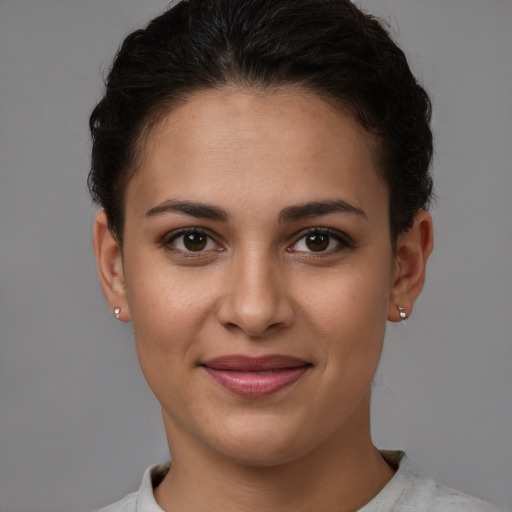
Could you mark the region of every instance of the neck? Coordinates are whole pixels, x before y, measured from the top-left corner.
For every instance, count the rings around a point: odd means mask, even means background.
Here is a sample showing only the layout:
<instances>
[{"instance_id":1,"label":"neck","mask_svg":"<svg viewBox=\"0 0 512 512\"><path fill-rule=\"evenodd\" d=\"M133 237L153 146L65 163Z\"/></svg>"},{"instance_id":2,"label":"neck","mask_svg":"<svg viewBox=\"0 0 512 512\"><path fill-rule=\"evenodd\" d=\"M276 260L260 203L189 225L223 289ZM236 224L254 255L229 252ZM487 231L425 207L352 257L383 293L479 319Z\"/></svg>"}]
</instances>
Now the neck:
<instances>
[{"instance_id":1,"label":"neck","mask_svg":"<svg viewBox=\"0 0 512 512\"><path fill-rule=\"evenodd\" d=\"M358 510L373 498L393 476L393 470L389 467L371 441L369 425L366 421L366 427L337 433L320 446L303 456L282 464L263 466L248 465L219 455L207 449L189 449L190 444L169 431L170 446L174 446L172 467L168 475L155 491L155 499L164 510L173 510L201 512L212 511L234 512L271 511L290 512L306 511L325 512L335 510L342 512Z\"/></svg>"}]
</instances>

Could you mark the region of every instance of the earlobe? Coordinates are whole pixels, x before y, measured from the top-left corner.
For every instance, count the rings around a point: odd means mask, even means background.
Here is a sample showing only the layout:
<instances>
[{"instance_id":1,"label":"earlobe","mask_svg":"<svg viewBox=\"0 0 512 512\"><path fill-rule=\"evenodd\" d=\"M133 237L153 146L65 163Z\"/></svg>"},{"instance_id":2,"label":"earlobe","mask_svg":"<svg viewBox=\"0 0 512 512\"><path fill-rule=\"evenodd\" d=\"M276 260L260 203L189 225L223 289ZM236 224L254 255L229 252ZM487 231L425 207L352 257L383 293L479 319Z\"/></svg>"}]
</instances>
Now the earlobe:
<instances>
[{"instance_id":1,"label":"earlobe","mask_svg":"<svg viewBox=\"0 0 512 512\"><path fill-rule=\"evenodd\" d=\"M416 213L413 225L408 231L398 235L396 253L395 265L388 316L388 321L399 322L405 318L401 313L405 312L407 318L411 314L414 302L420 294L424 284L427 260L433 249L433 231L432 218L428 212L421 210Z\"/></svg>"},{"instance_id":2,"label":"earlobe","mask_svg":"<svg viewBox=\"0 0 512 512\"><path fill-rule=\"evenodd\" d=\"M94 248L100 283L110 309L113 312L119 309L120 313L118 319L122 321L129 321L130 318L126 295L123 264L121 248L117 239L110 230L107 217L105 211L102 209L97 212L94 224L93 239Z\"/></svg>"}]
</instances>

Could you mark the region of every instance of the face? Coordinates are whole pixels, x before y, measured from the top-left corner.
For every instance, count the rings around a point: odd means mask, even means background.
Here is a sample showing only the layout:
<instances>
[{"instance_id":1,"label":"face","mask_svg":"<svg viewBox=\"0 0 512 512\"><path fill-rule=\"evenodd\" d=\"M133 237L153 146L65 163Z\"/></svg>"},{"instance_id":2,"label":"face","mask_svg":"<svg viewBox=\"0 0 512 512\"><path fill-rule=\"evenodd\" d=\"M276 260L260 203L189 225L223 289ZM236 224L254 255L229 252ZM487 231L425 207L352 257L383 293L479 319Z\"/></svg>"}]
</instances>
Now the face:
<instances>
[{"instance_id":1,"label":"face","mask_svg":"<svg viewBox=\"0 0 512 512\"><path fill-rule=\"evenodd\" d=\"M123 287L126 293L125 320L132 319L140 365L149 385L160 402L171 446L194 446L223 457L260 465L281 463L312 453L321 446L352 446L362 436L367 436L370 387L380 356L388 314L397 270L390 239L387 186L380 179L374 157L374 140L352 117L332 108L320 98L290 89L260 94L226 89L199 93L170 114L149 136L141 168L127 187L124 241Z\"/></svg>"}]
</instances>

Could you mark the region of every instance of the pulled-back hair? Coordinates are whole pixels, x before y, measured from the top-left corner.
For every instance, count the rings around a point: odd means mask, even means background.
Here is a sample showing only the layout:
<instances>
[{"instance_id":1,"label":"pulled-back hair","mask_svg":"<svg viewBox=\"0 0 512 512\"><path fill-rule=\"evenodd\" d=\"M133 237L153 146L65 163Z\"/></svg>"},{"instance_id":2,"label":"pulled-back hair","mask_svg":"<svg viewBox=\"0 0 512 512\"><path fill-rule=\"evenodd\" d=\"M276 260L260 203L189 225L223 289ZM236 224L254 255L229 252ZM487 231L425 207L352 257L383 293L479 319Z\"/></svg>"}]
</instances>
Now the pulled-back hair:
<instances>
[{"instance_id":1,"label":"pulled-back hair","mask_svg":"<svg viewBox=\"0 0 512 512\"><path fill-rule=\"evenodd\" d=\"M137 169L137 163L144 149L144 137L155 123L195 92L225 86L263 90L287 85L298 86L315 93L353 115L368 131L377 136L379 170L390 192L390 224L393 240L401 232L409 229L417 211L428 207L433 185L429 171L432 154L432 134L430 128L431 104L426 93L413 76L403 53L376 19L362 12L347 0L183 0L149 23L146 29L135 31L126 38L117 54L107 79L105 95L95 108L90 119L92 139L92 166L88 182L92 198L105 209L112 232L122 242L124 215L123 197L128 182Z\"/></svg>"}]
</instances>

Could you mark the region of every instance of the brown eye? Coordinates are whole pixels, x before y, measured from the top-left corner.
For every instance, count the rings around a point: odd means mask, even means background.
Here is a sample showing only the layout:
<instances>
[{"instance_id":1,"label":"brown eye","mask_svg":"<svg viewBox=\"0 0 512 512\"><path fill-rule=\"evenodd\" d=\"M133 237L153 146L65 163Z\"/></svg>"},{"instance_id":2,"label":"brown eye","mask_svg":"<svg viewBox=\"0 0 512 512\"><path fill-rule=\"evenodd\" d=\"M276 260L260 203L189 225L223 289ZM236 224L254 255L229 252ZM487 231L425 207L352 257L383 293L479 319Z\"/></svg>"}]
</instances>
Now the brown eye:
<instances>
[{"instance_id":1,"label":"brown eye","mask_svg":"<svg viewBox=\"0 0 512 512\"><path fill-rule=\"evenodd\" d=\"M322 253L331 254L352 247L351 243L347 239L347 238L337 231L329 228L313 228L301 236L292 246L287 249L289 252L312 253Z\"/></svg>"},{"instance_id":2,"label":"brown eye","mask_svg":"<svg viewBox=\"0 0 512 512\"><path fill-rule=\"evenodd\" d=\"M179 251L191 253L197 253L215 250L222 250L217 243L206 233L199 229L186 229L174 234L170 239L166 240L164 238L164 245L169 248L173 248Z\"/></svg>"},{"instance_id":3,"label":"brown eye","mask_svg":"<svg viewBox=\"0 0 512 512\"><path fill-rule=\"evenodd\" d=\"M330 240L329 235L317 233L311 234L306 236L304 240L305 244L306 244L307 248L313 252L317 252L324 251L328 248Z\"/></svg>"},{"instance_id":4,"label":"brown eye","mask_svg":"<svg viewBox=\"0 0 512 512\"><path fill-rule=\"evenodd\" d=\"M187 250L192 251L199 251L203 250L206 246L208 241L208 237L202 233L196 232L192 232L183 236L183 244Z\"/></svg>"}]
</instances>

